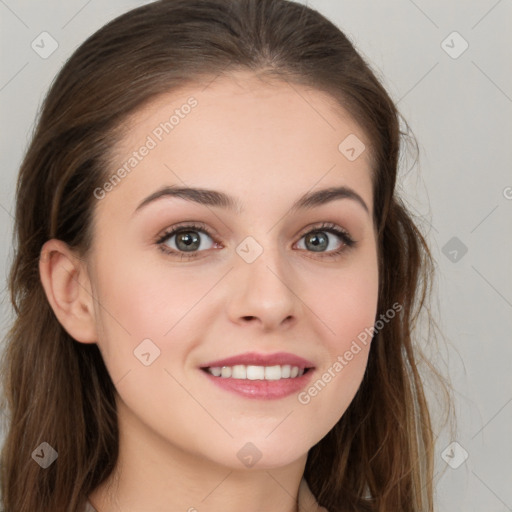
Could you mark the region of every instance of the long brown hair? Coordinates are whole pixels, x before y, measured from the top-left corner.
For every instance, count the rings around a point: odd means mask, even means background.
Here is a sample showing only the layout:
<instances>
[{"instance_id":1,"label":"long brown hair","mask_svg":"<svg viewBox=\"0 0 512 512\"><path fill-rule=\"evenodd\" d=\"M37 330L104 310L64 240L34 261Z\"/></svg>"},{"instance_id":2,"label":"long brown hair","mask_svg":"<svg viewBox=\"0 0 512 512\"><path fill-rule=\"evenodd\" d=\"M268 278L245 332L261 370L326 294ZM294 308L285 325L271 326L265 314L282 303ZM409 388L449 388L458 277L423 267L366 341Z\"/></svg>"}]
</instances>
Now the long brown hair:
<instances>
[{"instance_id":1,"label":"long brown hair","mask_svg":"<svg viewBox=\"0 0 512 512\"><path fill-rule=\"evenodd\" d=\"M113 147L129 129L124 120L154 97L194 83L206 83L217 76L241 69L327 92L354 117L369 137L373 162L374 221L378 231L379 271L378 317L398 302L403 307L395 319L374 335L365 376L353 402L334 428L309 452L304 476L317 500L331 512L362 511L410 512L433 511L433 458L434 434L418 366L420 353L413 340L414 323L429 294L433 264L425 239L395 191L402 137L399 114L384 88L344 34L332 23L311 8L285 0L161 0L124 13L88 38L73 54L56 77L46 97L29 146L20 169L16 193L14 256L8 285L16 318L7 336L3 362L3 387L7 400L9 425L2 454L1 486L4 512L80 511L91 492L111 474L118 458L118 432L114 387L96 344L77 343L59 324L47 300L39 277L38 262L43 244L51 238L61 239L85 257L93 236L91 221L96 201L93 191L108 179ZM58 451L58 461L43 471L31 458L31 453L44 441Z\"/></svg>"}]
</instances>

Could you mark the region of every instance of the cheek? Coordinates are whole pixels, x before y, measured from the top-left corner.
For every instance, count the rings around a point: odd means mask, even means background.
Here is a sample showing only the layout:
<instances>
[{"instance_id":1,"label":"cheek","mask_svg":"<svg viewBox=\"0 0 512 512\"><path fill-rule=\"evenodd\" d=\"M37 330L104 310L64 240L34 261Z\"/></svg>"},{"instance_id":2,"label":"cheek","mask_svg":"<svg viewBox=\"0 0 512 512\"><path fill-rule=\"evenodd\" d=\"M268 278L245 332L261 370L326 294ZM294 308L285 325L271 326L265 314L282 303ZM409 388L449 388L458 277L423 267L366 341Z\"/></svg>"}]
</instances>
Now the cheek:
<instances>
[{"instance_id":1,"label":"cheek","mask_svg":"<svg viewBox=\"0 0 512 512\"><path fill-rule=\"evenodd\" d=\"M359 334L374 324L377 311L378 293L378 281L376 273L374 278L368 274L357 276L348 276L340 282L337 290L332 290L330 295L325 300L325 306L329 312L329 317L333 319L332 328L333 334L331 340L330 348L335 349L337 353L347 350L351 340L356 339Z\"/></svg>"},{"instance_id":2,"label":"cheek","mask_svg":"<svg viewBox=\"0 0 512 512\"><path fill-rule=\"evenodd\" d=\"M165 279L166 270L157 266L124 258L114 262L106 256L97 258L101 263L97 268L95 293L97 300L96 308L99 330L98 344L107 363L115 374L122 373L135 364L134 352L143 340L151 340L162 353L173 337L174 326L180 326L180 320L186 317L200 297L207 291L206 284L195 281L184 273L172 272L172 279ZM173 347L174 356L179 356L180 344Z\"/></svg>"},{"instance_id":3,"label":"cheek","mask_svg":"<svg viewBox=\"0 0 512 512\"><path fill-rule=\"evenodd\" d=\"M298 402L311 414L324 419L323 428L331 428L336 424L350 404L360 385L366 368L368 357L377 310L378 292L378 273L376 257L369 254L367 258L350 267L317 283L324 290L324 294L312 293L311 298L316 297L312 308L321 320L323 336L327 351L315 378L308 387L298 397Z\"/></svg>"},{"instance_id":4,"label":"cheek","mask_svg":"<svg viewBox=\"0 0 512 512\"><path fill-rule=\"evenodd\" d=\"M378 270L376 254L374 251L366 251L338 271L324 274L315 280L316 288L310 290L311 303L314 304L314 310L326 328L329 351L332 357L344 352L350 347L351 341L366 329L374 325L377 312L378 294Z\"/></svg>"},{"instance_id":5,"label":"cheek","mask_svg":"<svg viewBox=\"0 0 512 512\"><path fill-rule=\"evenodd\" d=\"M169 418L169 410L164 406L169 403L185 417L189 414L201 415L201 410L196 410L189 396L177 382L184 382L183 369L193 343L189 342L190 321L194 314L194 307L211 286L210 282L191 279L191 275L186 272L169 271L164 268L126 260L116 265L104 258L97 279L101 286L97 289L101 330L98 343L105 364L122 402L140 418L150 419L153 426L157 425L173 437L186 436Z\"/></svg>"},{"instance_id":6,"label":"cheek","mask_svg":"<svg viewBox=\"0 0 512 512\"><path fill-rule=\"evenodd\" d=\"M211 285L209 280L196 277L193 270L170 268L163 264L153 264L143 260L137 261L125 259L116 263L103 260L96 279L99 284L98 293L102 308L101 315L106 318L109 324L115 321L131 333L131 337L160 337L170 330L176 322L190 311Z\"/></svg>"},{"instance_id":7,"label":"cheek","mask_svg":"<svg viewBox=\"0 0 512 512\"><path fill-rule=\"evenodd\" d=\"M323 363L331 368L342 356L347 362L343 373L352 374L353 379L364 372L371 339L370 328L374 325L377 311L378 289L377 274L373 277L368 274L358 276L352 275L332 281L330 287L330 292L323 297L320 309L328 327L328 334L325 338L328 356L328 360Z\"/></svg>"}]
</instances>

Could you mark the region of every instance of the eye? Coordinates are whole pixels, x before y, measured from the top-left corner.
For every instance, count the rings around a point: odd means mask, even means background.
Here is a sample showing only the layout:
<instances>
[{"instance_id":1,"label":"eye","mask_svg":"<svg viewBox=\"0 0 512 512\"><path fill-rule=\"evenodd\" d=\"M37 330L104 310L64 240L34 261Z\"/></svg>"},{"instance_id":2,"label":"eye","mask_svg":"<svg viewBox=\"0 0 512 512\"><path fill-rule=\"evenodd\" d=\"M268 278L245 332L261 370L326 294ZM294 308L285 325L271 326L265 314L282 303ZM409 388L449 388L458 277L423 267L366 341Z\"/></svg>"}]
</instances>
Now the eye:
<instances>
[{"instance_id":1,"label":"eye","mask_svg":"<svg viewBox=\"0 0 512 512\"><path fill-rule=\"evenodd\" d=\"M174 257L179 255L183 259L191 259L197 257L205 250L213 248L211 244L206 243L206 248L203 239L204 235L212 241L214 246L219 246L214 240L208 229L203 224L191 224L185 225L182 224L172 227L165 231L156 241L157 244L162 251L167 254ZM350 248L357 244L346 231L331 223L323 223L323 224L307 231L302 235L301 240L305 238L305 251L319 253L320 257L335 257ZM341 245L331 241L331 238L337 238L341 241ZM335 237L329 236L328 234L335 235ZM338 249L335 248L339 245Z\"/></svg>"},{"instance_id":2,"label":"eye","mask_svg":"<svg viewBox=\"0 0 512 512\"><path fill-rule=\"evenodd\" d=\"M212 247L204 247L203 236L199 235L201 233L213 241L209 231L203 226L194 224L192 225L185 225L175 226L166 231L157 241L160 248L167 254L175 255L180 254L182 258L192 258L197 256L199 252Z\"/></svg>"},{"instance_id":3,"label":"eye","mask_svg":"<svg viewBox=\"0 0 512 512\"><path fill-rule=\"evenodd\" d=\"M356 243L346 231L331 223L325 223L311 230L311 229L302 236L301 240L305 239L306 250L310 249L314 252L321 253L321 257L334 257L340 254L349 248L353 247ZM329 233L335 236L342 241L341 246L336 250L337 243L333 242L331 244L331 237L327 235Z\"/></svg>"}]
</instances>

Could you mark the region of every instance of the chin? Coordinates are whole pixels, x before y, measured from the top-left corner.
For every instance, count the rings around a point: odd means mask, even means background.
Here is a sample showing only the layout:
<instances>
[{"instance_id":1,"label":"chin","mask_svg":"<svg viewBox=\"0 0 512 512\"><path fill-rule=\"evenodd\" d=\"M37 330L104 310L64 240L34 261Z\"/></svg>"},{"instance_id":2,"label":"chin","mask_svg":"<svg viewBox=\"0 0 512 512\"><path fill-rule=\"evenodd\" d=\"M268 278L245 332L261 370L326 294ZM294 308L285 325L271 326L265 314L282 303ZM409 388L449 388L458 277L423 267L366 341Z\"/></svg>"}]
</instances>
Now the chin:
<instances>
[{"instance_id":1,"label":"chin","mask_svg":"<svg viewBox=\"0 0 512 512\"><path fill-rule=\"evenodd\" d=\"M302 436L302 443L299 443L298 435L292 436L280 436L276 435L272 440L273 433L266 440L264 436L258 437L257 435L234 439L229 442L230 446L225 448L222 454L212 454L212 459L223 465L235 470L268 469L273 469L287 466L307 456L308 451L314 443L305 443Z\"/></svg>"}]
</instances>

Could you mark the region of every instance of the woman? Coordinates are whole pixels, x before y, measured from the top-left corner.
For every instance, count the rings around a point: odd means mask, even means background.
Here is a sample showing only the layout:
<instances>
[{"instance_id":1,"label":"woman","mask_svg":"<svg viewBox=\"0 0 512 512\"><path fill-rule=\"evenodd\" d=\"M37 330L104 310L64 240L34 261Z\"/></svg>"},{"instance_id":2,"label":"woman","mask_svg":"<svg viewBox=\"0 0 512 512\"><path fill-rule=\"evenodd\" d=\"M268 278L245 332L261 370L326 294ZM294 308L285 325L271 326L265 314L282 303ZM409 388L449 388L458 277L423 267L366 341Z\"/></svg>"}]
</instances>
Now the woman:
<instances>
[{"instance_id":1,"label":"woman","mask_svg":"<svg viewBox=\"0 0 512 512\"><path fill-rule=\"evenodd\" d=\"M286 0L161 0L128 12L103 27L78 48L60 72L47 95L36 130L20 170L16 206L16 253L10 276L11 297L17 317L7 339L4 385L11 416L2 457L2 487L5 512L66 511L215 510L433 511L433 434L411 333L428 291L432 263L427 244L394 191L400 146L399 115L390 97L341 31L316 11Z\"/></svg>"}]
</instances>

